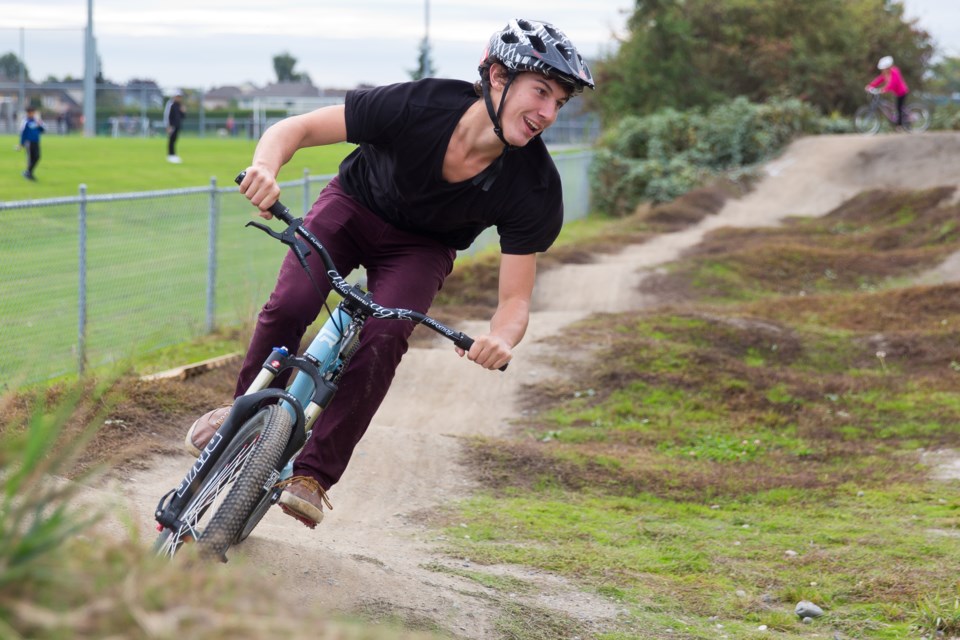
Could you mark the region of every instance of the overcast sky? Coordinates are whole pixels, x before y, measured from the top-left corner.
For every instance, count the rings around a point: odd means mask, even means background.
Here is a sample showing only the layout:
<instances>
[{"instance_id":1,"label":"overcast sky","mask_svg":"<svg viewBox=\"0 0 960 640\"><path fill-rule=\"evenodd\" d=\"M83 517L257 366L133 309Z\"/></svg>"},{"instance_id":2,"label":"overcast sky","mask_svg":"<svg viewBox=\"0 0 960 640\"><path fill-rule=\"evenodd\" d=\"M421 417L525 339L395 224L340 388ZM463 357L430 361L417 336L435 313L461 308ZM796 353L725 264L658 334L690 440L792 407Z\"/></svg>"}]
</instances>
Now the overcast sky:
<instances>
[{"instance_id":1,"label":"overcast sky","mask_svg":"<svg viewBox=\"0 0 960 640\"><path fill-rule=\"evenodd\" d=\"M272 58L286 52L298 60L295 70L308 73L317 86L349 88L361 83L380 84L407 80L416 63L418 46L425 29L425 0L270 0L254 3L241 0L94 0L94 26L105 77L120 83L136 78L153 79L166 89L183 86L200 89L247 82L261 86L275 80ZM587 57L601 56L615 49L615 36L623 33L633 0L479 0L429 0L429 31L438 76L474 79L479 56L490 34L513 16L549 20L564 30ZM87 17L86 0L4 0L4 9L0 14L0 55L11 51L20 56L22 32L24 60L33 79L83 75L83 31ZM906 0L907 14L930 32L944 55L960 56L960 0Z\"/></svg>"},{"instance_id":2,"label":"overcast sky","mask_svg":"<svg viewBox=\"0 0 960 640\"><path fill-rule=\"evenodd\" d=\"M161 2L130 0L94 0L94 25L104 76L119 83L135 77L154 79L162 86L205 88L248 81L261 86L275 80L272 58L287 51L298 61L295 71L308 73L317 86L350 88L359 83L379 84L409 80L409 70L416 68L419 44L425 33L425 0L270 0L254 3L241 0L165 0ZM437 75L473 80L477 63L490 34L515 16L547 20L562 28L587 57L601 55L613 46L615 32L622 32L632 0L540 0L533 2L510 0L429 0L429 32ZM81 0L4 0L4 9L0 14L0 52L20 52L20 27L24 28L24 60L33 79L83 75L82 41L88 3Z\"/></svg>"}]
</instances>

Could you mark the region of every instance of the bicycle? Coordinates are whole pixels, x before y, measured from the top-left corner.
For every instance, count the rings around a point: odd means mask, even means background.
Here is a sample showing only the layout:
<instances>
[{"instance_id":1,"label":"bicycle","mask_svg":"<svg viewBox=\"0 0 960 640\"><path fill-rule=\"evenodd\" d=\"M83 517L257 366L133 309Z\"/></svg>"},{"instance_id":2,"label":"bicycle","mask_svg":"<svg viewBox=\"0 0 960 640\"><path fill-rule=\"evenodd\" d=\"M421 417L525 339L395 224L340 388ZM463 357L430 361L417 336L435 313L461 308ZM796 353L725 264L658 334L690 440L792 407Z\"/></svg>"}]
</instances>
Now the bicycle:
<instances>
[{"instance_id":1,"label":"bicycle","mask_svg":"<svg viewBox=\"0 0 960 640\"><path fill-rule=\"evenodd\" d=\"M854 116L854 127L859 132L871 135L879 132L882 122L882 115L892 126L897 127L897 110L894 103L881 97L881 92L877 89L868 92L872 95L870 103L857 109ZM929 108L921 102L912 102L905 105L903 109L905 121L903 129L909 132L924 132L930 127L930 115Z\"/></svg>"},{"instance_id":2,"label":"bicycle","mask_svg":"<svg viewBox=\"0 0 960 640\"><path fill-rule=\"evenodd\" d=\"M288 227L280 233L259 222L247 222L289 247L319 291L306 259L312 248L324 264L326 278L342 300L332 311L324 302L329 316L301 357L280 346L274 349L264 362L259 373L244 394L236 399L228 416L176 488L162 496L155 512L159 535L154 546L155 553L172 558L186 542L195 542L200 556L225 561L228 548L246 539L282 493L280 483L292 474L292 460L305 443L314 422L335 395L339 379L359 345L361 330L369 318L409 321L427 326L465 351L473 345L473 339L424 314L407 309L380 307L360 285L349 285L339 273L330 256L318 239L278 200L269 211ZM297 372L291 385L285 389L269 387L276 377L287 369ZM238 185L246 174L242 173L236 179Z\"/></svg>"}]
</instances>

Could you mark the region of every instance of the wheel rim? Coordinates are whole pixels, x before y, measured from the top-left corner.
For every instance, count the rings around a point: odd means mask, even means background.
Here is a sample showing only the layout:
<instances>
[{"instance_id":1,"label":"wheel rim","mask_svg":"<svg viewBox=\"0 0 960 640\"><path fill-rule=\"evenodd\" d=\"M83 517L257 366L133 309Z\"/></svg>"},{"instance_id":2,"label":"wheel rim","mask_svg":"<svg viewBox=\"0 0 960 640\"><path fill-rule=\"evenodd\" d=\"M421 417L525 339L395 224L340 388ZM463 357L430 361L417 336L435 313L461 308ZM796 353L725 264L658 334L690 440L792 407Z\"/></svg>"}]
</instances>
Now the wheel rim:
<instances>
[{"instance_id":1,"label":"wheel rim","mask_svg":"<svg viewBox=\"0 0 960 640\"><path fill-rule=\"evenodd\" d=\"M237 478L263 428L263 422L259 423L245 433L240 433L228 447L199 492L191 500L181 514L180 519L183 524L178 530L166 530L157 541L156 551L160 556L172 558L184 543L195 542L202 534L205 524L216 511Z\"/></svg>"}]
</instances>

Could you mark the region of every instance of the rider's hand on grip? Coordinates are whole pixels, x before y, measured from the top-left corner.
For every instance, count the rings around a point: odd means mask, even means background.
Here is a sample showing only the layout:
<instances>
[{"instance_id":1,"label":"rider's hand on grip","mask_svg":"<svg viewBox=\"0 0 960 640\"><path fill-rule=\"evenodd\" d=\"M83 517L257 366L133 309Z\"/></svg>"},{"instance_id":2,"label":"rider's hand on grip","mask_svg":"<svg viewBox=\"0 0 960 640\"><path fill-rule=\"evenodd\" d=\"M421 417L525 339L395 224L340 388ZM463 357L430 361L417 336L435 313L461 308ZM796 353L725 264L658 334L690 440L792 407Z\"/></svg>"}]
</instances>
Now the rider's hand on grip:
<instances>
[{"instance_id":1,"label":"rider's hand on grip","mask_svg":"<svg viewBox=\"0 0 960 640\"><path fill-rule=\"evenodd\" d=\"M277 200L268 210L273 216L288 224L292 222L293 218L290 213L290 209ZM243 171L235 177L235 182L239 185L241 184L247 172Z\"/></svg>"}]
</instances>

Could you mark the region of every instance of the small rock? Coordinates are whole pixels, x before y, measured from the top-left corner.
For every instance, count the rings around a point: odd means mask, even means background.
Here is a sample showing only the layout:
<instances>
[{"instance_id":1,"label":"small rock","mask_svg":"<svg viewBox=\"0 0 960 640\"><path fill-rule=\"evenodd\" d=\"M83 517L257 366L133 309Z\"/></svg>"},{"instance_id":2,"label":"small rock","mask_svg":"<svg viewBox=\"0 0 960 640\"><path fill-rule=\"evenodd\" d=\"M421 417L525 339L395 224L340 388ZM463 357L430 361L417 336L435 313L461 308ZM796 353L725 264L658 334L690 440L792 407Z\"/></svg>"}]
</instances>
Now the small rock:
<instances>
[{"instance_id":1,"label":"small rock","mask_svg":"<svg viewBox=\"0 0 960 640\"><path fill-rule=\"evenodd\" d=\"M814 603L807 601L800 601L795 608L795 612L798 617L803 618L809 617L814 618L822 616L824 613L822 609Z\"/></svg>"},{"instance_id":2,"label":"small rock","mask_svg":"<svg viewBox=\"0 0 960 640\"><path fill-rule=\"evenodd\" d=\"M767 631L768 628L767 625L761 625L758 627L758 631Z\"/></svg>"},{"instance_id":3,"label":"small rock","mask_svg":"<svg viewBox=\"0 0 960 640\"><path fill-rule=\"evenodd\" d=\"M799 556L798 552L789 549L785 551L785 555L790 558L793 558Z\"/></svg>"},{"instance_id":4,"label":"small rock","mask_svg":"<svg viewBox=\"0 0 960 640\"><path fill-rule=\"evenodd\" d=\"M813 618L812 618L808 616L803 618L802 621L805 624L809 624L813 622Z\"/></svg>"}]
</instances>

